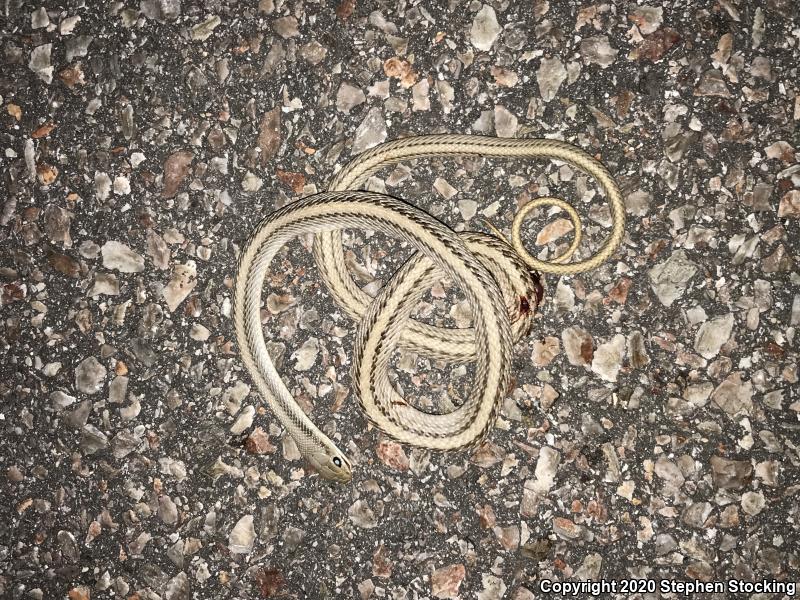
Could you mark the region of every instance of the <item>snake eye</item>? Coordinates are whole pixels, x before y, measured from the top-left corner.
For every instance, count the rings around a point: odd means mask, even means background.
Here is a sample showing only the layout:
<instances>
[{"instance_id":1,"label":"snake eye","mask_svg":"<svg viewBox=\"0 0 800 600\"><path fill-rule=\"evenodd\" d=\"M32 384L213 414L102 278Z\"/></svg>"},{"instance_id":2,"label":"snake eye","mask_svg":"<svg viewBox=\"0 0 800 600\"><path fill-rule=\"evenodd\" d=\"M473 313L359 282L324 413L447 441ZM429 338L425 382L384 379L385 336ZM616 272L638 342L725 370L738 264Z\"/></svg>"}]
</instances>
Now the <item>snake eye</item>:
<instances>
[{"instance_id":1,"label":"snake eye","mask_svg":"<svg viewBox=\"0 0 800 600\"><path fill-rule=\"evenodd\" d=\"M335 466L340 468L342 466L342 462L340 458L337 456L332 459L332 463L333 462Z\"/></svg>"}]
</instances>

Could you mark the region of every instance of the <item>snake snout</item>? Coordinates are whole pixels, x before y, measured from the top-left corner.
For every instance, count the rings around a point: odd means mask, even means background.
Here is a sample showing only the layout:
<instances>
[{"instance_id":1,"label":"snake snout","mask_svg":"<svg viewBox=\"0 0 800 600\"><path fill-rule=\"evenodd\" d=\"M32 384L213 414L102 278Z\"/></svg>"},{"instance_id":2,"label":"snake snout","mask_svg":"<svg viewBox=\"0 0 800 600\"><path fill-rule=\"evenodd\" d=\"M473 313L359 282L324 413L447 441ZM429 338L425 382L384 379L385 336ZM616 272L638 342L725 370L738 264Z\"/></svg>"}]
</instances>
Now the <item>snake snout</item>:
<instances>
[{"instance_id":1,"label":"snake snout","mask_svg":"<svg viewBox=\"0 0 800 600\"><path fill-rule=\"evenodd\" d=\"M333 448L334 452L316 452L307 457L309 462L322 477L328 480L343 483L351 482L352 476L352 467L350 462L344 455Z\"/></svg>"}]
</instances>

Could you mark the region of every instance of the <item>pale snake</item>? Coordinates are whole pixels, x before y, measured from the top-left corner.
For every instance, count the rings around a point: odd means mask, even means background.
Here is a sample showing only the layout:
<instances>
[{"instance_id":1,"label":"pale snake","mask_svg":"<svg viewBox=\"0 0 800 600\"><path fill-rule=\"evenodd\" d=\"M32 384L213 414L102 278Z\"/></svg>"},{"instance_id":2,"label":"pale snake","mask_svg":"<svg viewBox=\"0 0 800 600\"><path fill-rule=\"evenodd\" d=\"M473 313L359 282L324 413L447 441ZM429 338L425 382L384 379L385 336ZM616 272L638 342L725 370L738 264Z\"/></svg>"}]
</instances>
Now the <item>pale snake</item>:
<instances>
[{"instance_id":1,"label":"pale snake","mask_svg":"<svg viewBox=\"0 0 800 600\"><path fill-rule=\"evenodd\" d=\"M262 289L267 269L281 247L292 238L305 233L314 233L314 257L334 301L351 317L359 320L352 377L360 405L371 422L391 437L405 444L439 450L458 450L476 446L490 430L507 390L513 343L527 333L539 295L535 272L572 275L595 268L611 256L624 237L625 211L619 188L603 165L581 149L564 142L547 139L513 139L447 134L411 137L384 143L356 157L337 175L327 191L288 204L262 220L240 251L234 294L234 321L239 350L251 378L303 455L324 478L345 482L352 478L351 463L342 451L309 419L283 383L265 344L261 321ZM458 234L420 209L390 196L357 190L381 167L402 161L445 156L471 156L521 158L547 158L563 161L592 176L607 196L613 227L598 251L585 261L566 263L581 243L582 233L579 215L572 206L559 198L538 198L525 204L513 220L510 244L482 233ZM429 414L411 406L401 399L389 380L390 357L395 348L405 348L422 355L459 362L475 361L475 374L471 395L449 414ZM356 284L346 266L341 231L350 228L372 229L407 241L418 251L392 277L373 299ZM553 204L566 212L573 224L573 242L565 253L549 261L537 260L523 248L520 225L532 208ZM474 326L468 329L443 329L409 319L411 312L431 285L445 273L460 288L472 309Z\"/></svg>"}]
</instances>

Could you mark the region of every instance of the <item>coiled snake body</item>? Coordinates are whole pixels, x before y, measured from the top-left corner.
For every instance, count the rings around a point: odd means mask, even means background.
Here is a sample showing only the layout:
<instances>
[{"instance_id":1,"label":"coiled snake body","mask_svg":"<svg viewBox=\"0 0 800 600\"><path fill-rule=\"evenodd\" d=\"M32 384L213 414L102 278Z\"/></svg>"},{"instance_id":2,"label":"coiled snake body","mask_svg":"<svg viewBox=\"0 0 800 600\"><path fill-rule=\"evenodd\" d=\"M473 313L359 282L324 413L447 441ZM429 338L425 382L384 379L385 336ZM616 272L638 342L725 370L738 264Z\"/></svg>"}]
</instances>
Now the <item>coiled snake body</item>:
<instances>
[{"instance_id":1,"label":"coiled snake body","mask_svg":"<svg viewBox=\"0 0 800 600\"><path fill-rule=\"evenodd\" d=\"M350 460L302 411L281 379L265 346L260 313L263 282L270 263L282 246L296 235L314 233L314 258L335 301L350 317L359 320L352 377L361 407L371 422L391 437L405 444L439 450L458 450L476 446L491 428L508 386L513 343L528 333L541 290L534 272L565 274L591 270L607 259L621 243L624 233L624 207L619 189L605 167L582 150L562 141L543 139L507 139L465 135L434 135L412 137L384 143L356 157L336 177L327 191L294 202L263 218L240 252L234 295L234 324L242 359L257 387L309 463L325 478L345 482L352 477ZM581 220L572 206L558 198L538 198L525 205L516 216L511 231L511 243L480 233L457 234L422 210L390 196L357 190L378 169L400 161L439 156L481 156L519 158L542 157L564 161L594 177L607 196L613 222L611 232L597 253L583 261L566 263L581 243ZM429 357L458 362L475 361L475 381L468 399L450 414L429 414L405 403L389 382L389 364L392 352L399 346ZM347 228L369 228L407 241L418 251L392 277L374 298L359 288L347 270L340 231ZM574 226L573 242L567 251L549 262L536 259L522 247L520 225L530 210L541 205L555 205L566 211ZM443 329L412 320L410 314L431 284L446 273L463 291L474 315L472 329Z\"/></svg>"}]
</instances>

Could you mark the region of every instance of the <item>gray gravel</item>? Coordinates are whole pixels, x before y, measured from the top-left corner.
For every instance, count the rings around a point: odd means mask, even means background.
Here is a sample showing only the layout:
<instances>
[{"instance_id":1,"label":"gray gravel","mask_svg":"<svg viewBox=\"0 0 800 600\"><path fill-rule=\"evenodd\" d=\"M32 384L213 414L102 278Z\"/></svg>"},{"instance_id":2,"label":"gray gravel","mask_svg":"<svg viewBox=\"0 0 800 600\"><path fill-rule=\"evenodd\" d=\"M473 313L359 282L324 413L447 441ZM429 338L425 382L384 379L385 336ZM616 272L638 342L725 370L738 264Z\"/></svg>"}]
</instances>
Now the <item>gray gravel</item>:
<instances>
[{"instance_id":1,"label":"gray gravel","mask_svg":"<svg viewBox=\"0 0 800 600\"><path fill-rule=\"evenodd\" d=\"M464 598L525 600L540 596L540 582L607 579L797 581L800 577L800 396L797 328L800 323L800 48L798 7L792 0L585 4L550 1L409 3L160 0L44 3L5 0L0 7L0 475L0 597L16 598ZM311 472L253 388L238 358L230 314L236 253L261 216L302 196L320 191L350 157L385 140L432 131L566 139L602 159L624 190L629 221L625 243L605 266L581 276L546 278L545 299L531 336L516 347L513 384L494 433L472 454L438 455L402 447L369 428L350 391L349 372L355 325L334 305L317 275L307 238L292 242L275 263L264 294L265 336L291 391L357 464L352 486L330 485ZM583 258L600 245L610 214L594 182L565 165L541 162L433 159L386 168L367 185L417 204L457 230L485 229L485 219L506 232L519 205L541 195L561 195L581 208L586 232ZM397 384L416 405L436 409L459 403L471 386L471 370L400 353L396 358ZM358 282L373 293L412 250L372 232L348 232L345 256ZM435 285L417 310L417 318L446 326L468 326L472 317L458 290L445 280ZM550 259L568 247L573 226L556 211L535 212L525 239L535 255ZM657 592L639 597L685 597Z\"/></svg>"}]
</instances>

